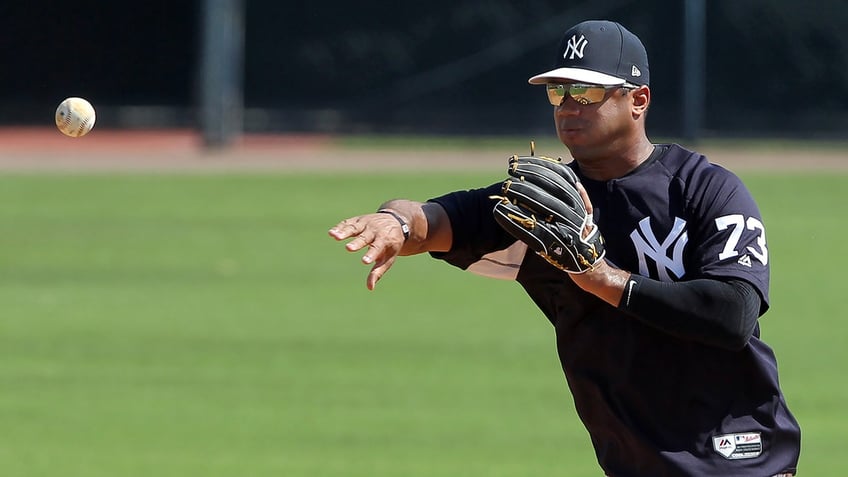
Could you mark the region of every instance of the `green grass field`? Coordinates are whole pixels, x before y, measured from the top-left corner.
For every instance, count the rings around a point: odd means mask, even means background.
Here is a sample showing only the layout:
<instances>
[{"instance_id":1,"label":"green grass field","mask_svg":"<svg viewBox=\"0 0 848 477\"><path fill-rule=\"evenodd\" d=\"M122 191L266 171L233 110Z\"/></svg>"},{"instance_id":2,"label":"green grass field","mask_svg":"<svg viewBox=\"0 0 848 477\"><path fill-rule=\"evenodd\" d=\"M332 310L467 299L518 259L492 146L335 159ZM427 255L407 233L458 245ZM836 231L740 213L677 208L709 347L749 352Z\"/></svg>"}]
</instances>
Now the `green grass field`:
<instances>
[{"instance_id":1,"label":"green grass field","mask_svg":"<svg viewBox=\"0 0 848 477\"><path fill-rule=\"evenodd\" d=\"M497 175L420 173L404 175L7 175L0 177L0 462L3 477L230 476L487 476L600 475L588 438L576 416L555 354L552 328L514 283L492 281L470 275L423 256L401 259L373 293L365 289L366 266L325 233L338 220L370 209L392 196L425 199L445 191L493 182ZM776 349L786 398L804 428L801 476L843 475L848 468L840 452L848 437L848 384L841 376L848 359L848 321L844 308L846 254L840 245L848 234L843 207L848 201L848 175L743 175L764 211L773 268L772 309L762 321L763 337Z\"/></svg>"}]
</instances>

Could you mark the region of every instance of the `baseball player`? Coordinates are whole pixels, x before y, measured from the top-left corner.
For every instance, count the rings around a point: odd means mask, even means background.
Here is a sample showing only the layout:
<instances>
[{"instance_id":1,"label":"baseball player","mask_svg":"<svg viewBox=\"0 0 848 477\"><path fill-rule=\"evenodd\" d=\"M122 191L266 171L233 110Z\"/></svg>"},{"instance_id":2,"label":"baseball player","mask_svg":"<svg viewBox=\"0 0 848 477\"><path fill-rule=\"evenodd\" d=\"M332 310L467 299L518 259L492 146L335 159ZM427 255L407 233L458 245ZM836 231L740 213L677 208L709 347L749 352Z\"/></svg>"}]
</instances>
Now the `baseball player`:
<instances>
[{"instance_id":1,"label":"baseball player","mask_svg":"<svg viewBox=\"0 0 848 477\"><path fill-rule=\"evenodd\" d=\"M564 161L530 155L510 158L506 181L477 189L453 192L424 202L394 200L384 203L377 212L343 220L328 232L337 240L348 240L347 251L367 250L361 260L372 267L366 285L371 290L399 256L429 252L433 257L478 274L517 281L554 327L559 357L580 418L588 430L601 468L609 476L795 476L800 450L800 427L787 406L779 385L775 354L761 339L758 318L769 309L769 253L765 225L754 199L737 176L677 144L653 144L646 135L645 120L651 101L647 53L641 41L617 22L585 21L567 30L558 48L555 67L528 80L542 87L552 105L557 135L574 160Z\"/></svg>"}]
</instances>

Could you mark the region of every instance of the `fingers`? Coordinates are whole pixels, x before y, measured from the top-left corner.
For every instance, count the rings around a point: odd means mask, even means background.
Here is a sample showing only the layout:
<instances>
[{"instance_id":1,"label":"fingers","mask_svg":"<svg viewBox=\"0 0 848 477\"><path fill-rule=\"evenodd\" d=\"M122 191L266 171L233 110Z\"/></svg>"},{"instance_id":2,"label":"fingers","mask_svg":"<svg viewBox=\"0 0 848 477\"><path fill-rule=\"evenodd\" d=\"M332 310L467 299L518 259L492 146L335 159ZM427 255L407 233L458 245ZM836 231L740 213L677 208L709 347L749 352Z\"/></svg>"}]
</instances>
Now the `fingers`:
<instances>
[{"instance_id":1,"label":"fingers","mask_svg":"<svg viewBox=\"0 0 848 477\"><path fill-rule=\"evenodd\" d=\"M396 219L387 214L370 214L344 220L329 230L329 235L339 241L352 238L345 246L348 251L353 252L368 248L360 260L365 264L375 264L367 278L366 286L372 291L377 282L392 265L402 248L405 240L404 235Z\"/></svg>"},{"instance_id":2,"label":"fingers","mask_svg":"<svg viewBox=\"0 0 848 477\"><path fill-rule=\"evenodd\" d=\"M352 240L345 245L346 249L352 252L357 251L367 246L371 246L373 248L379 247L381 240L378 239L378 234L373 230L367 228L363 230ZM370 260L365 262L370 264Z\"/></svg>"},{"instance_id":3,"label":"fingers","mask_svg":"<svg viewBox=\"0 0 848 477\"><path fill-rule=\"evenodd\" d=\"M365 215L344 220L329 230L329 235L339 241L353 237L355 238L349 242L345 246L347 250L352 252L357 251L367 246L374 248L381 248L381 241L379 231ZM371 263L374 259L373 253L362 258L365 263Z\"/></svg>"},{"instance_id":4,"label":"fingers","mask_svg":"<svg viewBox=\"0 0 848 477\"><path fill-rule=\"evenodd\" d=\"M329 235L337 240L343 240L358 234L361 233L364 228L363 216L359 216L343 220L338 224L329 230Z\"/></svg>"}]
</instances>

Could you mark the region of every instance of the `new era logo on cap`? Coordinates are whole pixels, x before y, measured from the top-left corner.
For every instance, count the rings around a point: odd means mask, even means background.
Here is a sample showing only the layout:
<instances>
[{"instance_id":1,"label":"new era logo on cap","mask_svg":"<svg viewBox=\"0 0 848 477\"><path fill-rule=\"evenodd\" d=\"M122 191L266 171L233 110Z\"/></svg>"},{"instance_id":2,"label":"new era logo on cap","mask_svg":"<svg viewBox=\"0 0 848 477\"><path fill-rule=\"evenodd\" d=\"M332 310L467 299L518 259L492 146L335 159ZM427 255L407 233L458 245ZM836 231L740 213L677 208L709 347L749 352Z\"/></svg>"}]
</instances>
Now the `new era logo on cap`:
<instances>
[{"instance_id":1,"label":"new era logo on cap","mask_svg":"<svg viewBox=\"0 0 848 477\"><path fill-rule=\"evenodd\" d=\"M647 54L641 41L632 33L619 24L611 21L585 21L569 29L563 37L558 52L555 69L530 78L531 85L566 80L596 84L613 85L628 83L643 85L649 84L649 74Z\"/></svg>"}]
</instances>

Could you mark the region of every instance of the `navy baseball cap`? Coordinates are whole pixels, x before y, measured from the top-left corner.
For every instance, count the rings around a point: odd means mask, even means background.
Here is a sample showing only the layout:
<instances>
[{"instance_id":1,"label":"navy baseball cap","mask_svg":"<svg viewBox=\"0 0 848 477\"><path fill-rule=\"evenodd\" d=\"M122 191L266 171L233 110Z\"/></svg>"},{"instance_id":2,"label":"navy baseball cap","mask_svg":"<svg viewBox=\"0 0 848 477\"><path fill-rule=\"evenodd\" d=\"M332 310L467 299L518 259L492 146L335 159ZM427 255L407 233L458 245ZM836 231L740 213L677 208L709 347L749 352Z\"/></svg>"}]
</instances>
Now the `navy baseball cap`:
<instances>
[{"instance_id":1,"label":"navy baseball cap","mask_svg":"<svg viewBox=\"0 0 848 477\"><path fill-rule=\"evenodd\" d=\"M566 31L559 46L554 69L530 78L529 84L543 84L567 80L577 82L612 86L626 83L640 85L649 85L649 73L647 53L644 46L638 37L616 22L593 20L580 23Z\"/></svg>"}]
</instances>

